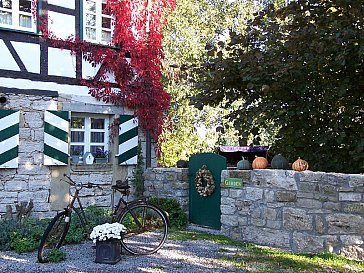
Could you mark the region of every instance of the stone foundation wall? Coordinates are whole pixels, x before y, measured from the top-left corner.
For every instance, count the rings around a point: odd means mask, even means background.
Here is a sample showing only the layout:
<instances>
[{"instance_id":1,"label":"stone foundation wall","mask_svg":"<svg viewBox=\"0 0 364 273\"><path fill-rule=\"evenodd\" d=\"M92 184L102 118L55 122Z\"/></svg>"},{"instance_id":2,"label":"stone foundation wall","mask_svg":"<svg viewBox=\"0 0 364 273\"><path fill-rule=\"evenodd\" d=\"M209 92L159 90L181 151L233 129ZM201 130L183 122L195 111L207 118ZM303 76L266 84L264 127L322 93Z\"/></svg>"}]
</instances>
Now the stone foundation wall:
<instances>
[{"instance_id":1,"label":"stone foundation wall","mask_svg":"<svg viewBox=\"0 0 364 273\"><path fill-rule=\"evenodd\" d=\"M275 247L295 252L308 252L312 253L331 252L344 255L350 258L364 260L364 175L341 174L305 171L301 172L268 169L248 171L228 170L223 170L221 181L231 178L240 178L244 186L235 188L221 186L221 233L236 240ZM188 170L173 168L169 169L158 168L145 171L145 179L146 194L162 197L176 198L188 212Z\"/></svg>"}]
</instances>

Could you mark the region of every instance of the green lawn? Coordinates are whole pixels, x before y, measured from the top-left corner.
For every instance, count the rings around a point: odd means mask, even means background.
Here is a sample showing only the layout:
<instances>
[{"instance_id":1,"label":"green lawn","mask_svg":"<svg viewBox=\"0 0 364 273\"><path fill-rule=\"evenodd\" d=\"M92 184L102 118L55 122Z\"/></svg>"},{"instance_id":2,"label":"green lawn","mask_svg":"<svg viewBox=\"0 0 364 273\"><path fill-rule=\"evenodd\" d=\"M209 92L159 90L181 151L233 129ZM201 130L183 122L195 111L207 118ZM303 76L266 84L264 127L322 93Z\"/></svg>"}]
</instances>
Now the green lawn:
<instances>
[{"instance_id":1,"label":"green lawn","mask_svg":"<svg viewBox=\"0 0 364 273\"><path fill-rule=\"evenodd\" d=\"M306 273L319 273L360 272L364 272L364 263L356 261L349 260L341 256L329 253L317 254L295 254L279 250L273 248L265 247L239 242L220 235L214 235L193 231L172 229L169 234L169 240L209 240L223 245L219 251L220 259L229 261L238 269L243 269L248 272L271 273L295 273L299 272ZM239 247L237 251L231 251L228 246L232 246Z\"/></svg>"}]
</instances>

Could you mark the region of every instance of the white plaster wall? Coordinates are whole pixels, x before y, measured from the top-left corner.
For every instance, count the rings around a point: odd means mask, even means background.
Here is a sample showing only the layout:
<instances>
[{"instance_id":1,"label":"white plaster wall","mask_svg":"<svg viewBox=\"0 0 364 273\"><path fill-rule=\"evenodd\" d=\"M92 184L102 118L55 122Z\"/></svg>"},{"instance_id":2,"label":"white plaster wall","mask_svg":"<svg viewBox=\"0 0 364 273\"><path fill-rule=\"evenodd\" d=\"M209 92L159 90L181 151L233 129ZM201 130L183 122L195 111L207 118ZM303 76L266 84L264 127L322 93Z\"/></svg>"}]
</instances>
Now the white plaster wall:
<instances>
[{"instance_id":1,"label":"white plaster wall","mask_svg":"<svg viewBox=\"0 0 364 273\"><path fill-rule=\"evenodd\" d=\"M100 64L97 64L94 68L91 64L91 63L83 59L82 62L82 78L85 79L91 78L95 76L100 68ZM105 81L114 83L116 82L114 74L109 72L109 73L106 74L106 79Z\"/></svg>"},{"instance_id":2,"label":"white plaster wall","mask_svg":"<svg viewBox=\"0 0 364 273\"><path fill-rule=\"evenodd\" d=\"M40 46L37 44L25 43L12 41L11 43L25 66L28 72L36 73L39 74L40 72Z\"/></svg>"},{"instance_id":3,"label":"white plaster wall","mask_svg":"<svg viewBox=\"0 0 364 273\"><path fill-rule=\"evenodd\" d=\"M71 15L62 14L51 11L49 11L48 14L48 22L49 30L53 32L58 38L64 39L72 35L75 36L75 17Z\"/></svg>"},{"instance_id":4,"label":"white plaster wall","mask_svg":"<svg viewBox=\"0 0 364 273\"><path fill-rule=\"evenodd\" d=\"M48 4L50 4L63 7L73 9L75 9L75 0L48 0ZM81 0L76 0L79 1Z\"/></svg>"},{"instance_id":5,"label":"white plaster wall","mask_svg":"<svg viewBox=\"0 0 364 273\"><path fill-rule=\"evenodd\" d=\"M100 65L99 64L94 67L92 66L90 62L89 62L84 59L82 61L82 78L86 79L90 77L94 77L99 69L100 67Z\"/></svg>"},{"instance_id":6,"label":"white plaster wall","mask_svg":"<svg viewBox=\"0 0 364 273\"><path fill-rule=\"evenodd\" d=\"M1 57L0 65L0 69L3 69L16 71L20 71L20 69L7 48L3 40L0 40L0 59Z\"/></svg>"},{"instance_id":7,"label":"white plaster wall","mask_svg":"<svg viewBox=\"0 0 364 273\"><path fill-rule=\"evenodd\" d=\"M75 78L76 76L76 57L73 55L71 55L71 51L69 50L54 48L49 47L51 48L48 48L48 75L61 76Z\"/></svg>"}]
</instances>

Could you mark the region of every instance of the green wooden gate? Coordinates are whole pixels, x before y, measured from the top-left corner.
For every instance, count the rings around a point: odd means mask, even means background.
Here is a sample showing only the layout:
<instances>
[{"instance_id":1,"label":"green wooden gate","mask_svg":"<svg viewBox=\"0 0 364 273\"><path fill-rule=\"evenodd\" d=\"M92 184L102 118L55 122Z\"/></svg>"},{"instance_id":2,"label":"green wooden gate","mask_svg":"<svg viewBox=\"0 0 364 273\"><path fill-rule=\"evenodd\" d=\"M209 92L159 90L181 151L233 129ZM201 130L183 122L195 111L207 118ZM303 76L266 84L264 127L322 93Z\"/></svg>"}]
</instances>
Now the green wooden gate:
<instances>
[{"instance_id":1,"label":"green wooden gate","mask_svg":"<svg viewBox=\"0 0 364 273\"><path fill-rule=\"evenodd\" d=\"M217 154L209 153L204 153L200 154L194 155L189 160L189 218L190 223L202 226L206 226L215 229L221 229L221 222L220 218L221 214L220 208L221 200L221 190L220 186L221 182L221 171L226 169L226 158ZM196 173L201 169L203 165L206 165L208 169L213 175L215 183L215 191L209 196L200 196L196 189L195 184ZM206 186L206 180L203 179L203 186Z\"/></svg>"}]
</instances>

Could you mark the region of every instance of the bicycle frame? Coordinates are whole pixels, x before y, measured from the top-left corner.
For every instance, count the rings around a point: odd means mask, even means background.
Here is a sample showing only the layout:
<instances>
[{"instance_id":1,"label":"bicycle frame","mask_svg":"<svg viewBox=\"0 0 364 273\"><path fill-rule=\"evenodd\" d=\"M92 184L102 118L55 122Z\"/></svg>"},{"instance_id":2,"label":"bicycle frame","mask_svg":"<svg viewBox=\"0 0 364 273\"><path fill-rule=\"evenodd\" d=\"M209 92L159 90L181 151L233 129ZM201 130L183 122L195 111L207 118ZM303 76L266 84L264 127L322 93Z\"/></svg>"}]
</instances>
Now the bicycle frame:
<instances>
[{"instance_id":1,"label":"bicycle frame","mask_svg":"<svg viewBox=\"0 0 364 273\"><path fill-rule=\"evenodd\" d=\"M64 210L68 218L66 218L66 222L67 220L69 221L73 210L76 214L77 214L80 220L82 227L85 229L88 224L88 221L82 205L81 201L79 197L79 190L81 189L76 189L75 193L70 203ZM79 207L79 210L77 210L74 206L76 199Z\"/></svg>"}]
</instances>

